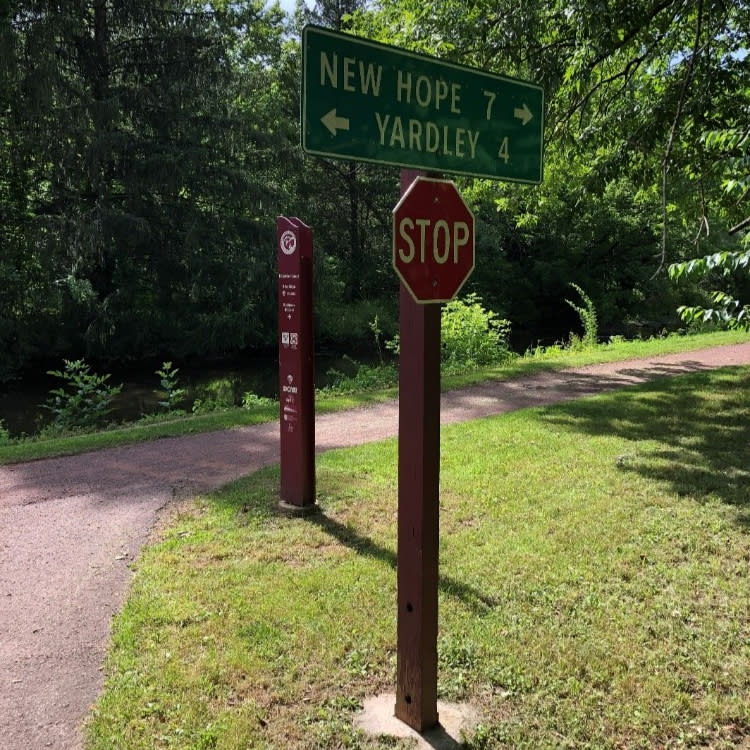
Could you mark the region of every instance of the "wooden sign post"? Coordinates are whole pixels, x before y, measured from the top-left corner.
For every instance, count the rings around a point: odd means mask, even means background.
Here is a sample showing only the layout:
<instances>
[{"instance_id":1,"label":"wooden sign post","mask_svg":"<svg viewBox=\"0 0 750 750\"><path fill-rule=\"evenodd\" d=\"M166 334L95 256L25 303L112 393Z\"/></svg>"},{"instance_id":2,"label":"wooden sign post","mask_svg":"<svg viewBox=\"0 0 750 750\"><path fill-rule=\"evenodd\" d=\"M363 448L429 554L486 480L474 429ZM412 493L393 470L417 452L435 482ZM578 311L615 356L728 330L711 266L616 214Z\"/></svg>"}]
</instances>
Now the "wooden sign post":
<instances>
[{"instance_id":1,"label":"wooden sign post","mask_svg":"<svg viewBox=\"0 0 750 750\"><path fill-rule=\"evenodd\" d=\"M437 696L438 554L439 540L440 360L440 305L419 305L402 282L400 290L400 319L398 505L397 618L397 678L395 716L421 733L438 723ZM401 195L405 194L419 172L404 169L401 174Z\"/></svg>"},{"instance_id":2,"label":"wooden sign post","mask_svg":"<svg viewBox=\"0 0 750 750\"><path fill-rule=\"evenodd\" d=\"M440 400L441 304L455 296L474 268L474 217L452 182L428 177L414 170L401 171L401 199L394 210L393 265L402 282L400 289L400 313L397 606L397 668L396 717L421 733L438 724L437 697L437 658L439 549Z\"/></svg>"}]
</instances>

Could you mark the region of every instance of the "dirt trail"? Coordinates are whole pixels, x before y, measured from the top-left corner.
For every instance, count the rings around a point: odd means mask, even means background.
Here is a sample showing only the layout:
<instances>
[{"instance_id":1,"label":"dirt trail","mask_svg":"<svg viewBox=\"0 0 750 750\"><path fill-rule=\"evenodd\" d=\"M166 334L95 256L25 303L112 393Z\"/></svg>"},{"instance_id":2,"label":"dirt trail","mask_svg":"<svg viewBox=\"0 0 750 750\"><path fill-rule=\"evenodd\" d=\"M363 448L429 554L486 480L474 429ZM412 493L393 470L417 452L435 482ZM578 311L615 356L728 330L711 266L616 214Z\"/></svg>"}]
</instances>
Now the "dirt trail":
<instances>
[{"instance_id":1,"label":"dirt trail","mask_svg":"<svg viewBox=\"0 0 750 750\"><path fill-rule=\"evenodd\" d=\"M130 579L129 563L135 559L162 509L174 499L214 488L278 461L278 427L277 423L153 442L82 455L0 467L0 746L1 750L74 749L81 745L80 727L103 684L102 666L108 642L111 616L121 607ZM449 423L577 398L665 376L671 376L719 366L750 364L750 343L539 375L514 381L489 383L443 394L440 421ZM397 434L398 406L393 401L376 407L320 416L316 423L317 451L378 440Z\"/></svg>"}]
</instances>

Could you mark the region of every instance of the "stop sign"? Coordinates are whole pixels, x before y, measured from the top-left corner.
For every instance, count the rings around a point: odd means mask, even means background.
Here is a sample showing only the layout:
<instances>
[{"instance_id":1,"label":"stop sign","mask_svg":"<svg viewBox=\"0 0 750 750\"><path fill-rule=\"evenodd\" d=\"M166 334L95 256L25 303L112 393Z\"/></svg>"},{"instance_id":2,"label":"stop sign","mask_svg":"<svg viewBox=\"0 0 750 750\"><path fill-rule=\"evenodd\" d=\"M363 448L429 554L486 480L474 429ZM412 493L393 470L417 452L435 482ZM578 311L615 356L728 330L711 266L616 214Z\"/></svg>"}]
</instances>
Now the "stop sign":
<instances>
[{"instance_id":1,"label":"stop sign","mask_svg":"<svg viewBox=\"0 0 750 750\"><path fill-rule=\"evenodd\" d=\"M474 217L452 181L418 177L403 196L393 211L393 267L417 303L445 302L453 298L473 271L475 262Z\"/></svg>"}]
</instances>

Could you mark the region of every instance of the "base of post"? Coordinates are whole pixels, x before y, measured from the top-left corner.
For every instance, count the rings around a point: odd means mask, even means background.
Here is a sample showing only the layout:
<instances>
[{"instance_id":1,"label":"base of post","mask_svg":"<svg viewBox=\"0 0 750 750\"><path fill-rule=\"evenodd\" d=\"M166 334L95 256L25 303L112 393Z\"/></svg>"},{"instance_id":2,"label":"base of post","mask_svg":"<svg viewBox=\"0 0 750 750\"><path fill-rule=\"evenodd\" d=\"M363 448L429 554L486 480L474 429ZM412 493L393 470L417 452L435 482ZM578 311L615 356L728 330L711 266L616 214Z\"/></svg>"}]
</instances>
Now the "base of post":
<instances>
[{"instance_id":1,"label":"base of post","mask_svg":"<svg viewBox=\"0 0 750 750\"><path fill-rule=\"evenodd\" d=\"M313 503L300 506L296 505L280 500L277 507L277 511L283 515L293 517L306 517L314 514L318 512L319 508L317 504Z\"/></svg>"},{"instance_id":2,"label":"base of post","mask_svg":"<svg viewBox=\"0 0 750 750\"><path fill-rule=\"evenodd\" d=\"M470 736L480 722L480 716L474 708L467 704L454 704L438 702L438 709L441 722L434 727L419 733L394 715L395 694L383 694L365 700L363 709L354 719L354 727L372 736L387 736L399 738L411 738L416 740L418 749L431 750L446 750L461 747L464 736Z\"/></svg>"},{"instance_id":3,"label":"base of post","mask_svg":"<svg viewBox=\"0 0 750 750\"><path fill-rule=\"evenodd\" d=\"M426 719L417 715L412 715L409 710L409 706L404 707L399 701L397 695L393 713L394 718L402 722L410 727L419 734L423 734L440 725L440 715L437 709L437 704L434 705L435 709L435 713L428 716L430 717Z\"/></svg>"}]
</instances>

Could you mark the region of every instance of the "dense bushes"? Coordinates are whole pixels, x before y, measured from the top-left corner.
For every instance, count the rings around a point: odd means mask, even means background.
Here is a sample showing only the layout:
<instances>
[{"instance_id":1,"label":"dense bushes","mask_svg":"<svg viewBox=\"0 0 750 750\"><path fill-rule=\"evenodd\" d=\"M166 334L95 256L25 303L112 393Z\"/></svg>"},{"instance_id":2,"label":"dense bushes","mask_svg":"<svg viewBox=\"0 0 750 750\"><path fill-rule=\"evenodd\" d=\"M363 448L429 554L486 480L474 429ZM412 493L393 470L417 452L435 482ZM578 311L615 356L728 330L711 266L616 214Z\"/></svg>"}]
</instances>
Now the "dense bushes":
<instances>
[{"instance_id":1,"label":"dense bushes","mask_svg":"<svg viewBox=\"0 0 750 750\"><path fill-rule=\"evenodd\" d=\"M447 303L441 312L441 358L444 368L453 369L464 369L497 363L511 356L509 341L511 326L509 320L501 319L495 312L485 309L479 296L472 293L464 299L456 299Z\"/></svg>"},{"instance_id":2,"label":"dense bushes","mask_svg":"<svg viewBox=\"0 0 750 750\"><path fill-rule=\"evenodd\" d=\"M480 297L472 293L461 299L451 300L441 310L441 368L443 372L460 372L501 362L513 356L509 345L510 323L484 307ZM346 373L330 369L328 373L333 382L329 389L341 391L355 391L388 387L398 382L398 371L394 363L384 361L381 354L380 363L375 366L360 363L346 356L352 372ZM377 349L381 353L381 332L379 320L376 316L369 326L375 338ZM399 336L395 335L385 342L385 348L395 354L400 354Z\"/></svg>"}]
</instances>

